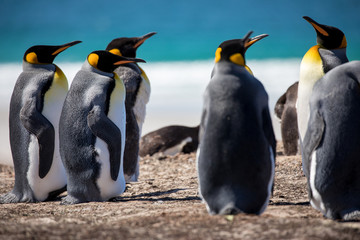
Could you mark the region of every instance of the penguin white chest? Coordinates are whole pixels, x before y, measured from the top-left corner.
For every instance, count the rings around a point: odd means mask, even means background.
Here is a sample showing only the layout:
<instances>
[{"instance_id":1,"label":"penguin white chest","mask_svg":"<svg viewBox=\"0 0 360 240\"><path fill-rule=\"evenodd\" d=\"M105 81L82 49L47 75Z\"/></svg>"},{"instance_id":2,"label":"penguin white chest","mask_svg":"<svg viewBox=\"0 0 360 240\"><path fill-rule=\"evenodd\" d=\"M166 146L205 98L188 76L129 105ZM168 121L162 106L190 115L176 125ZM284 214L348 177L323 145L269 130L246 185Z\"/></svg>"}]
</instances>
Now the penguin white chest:
<instances>
[{"instance_id":1,"label":"penguin white chest","mask_svg":"<svg viewBox=\"0 0 360 240\"><path fill-rule=\"evenodd\" d=\"M101 164L100 176L97 181L101 196L103 200L107 200L120 194L124 192L125 188L125 181L123 171L123 158L125 143L125 128L126 121L125 98L125 87L122 81L117 77L115 87L111 94L109 104L109 110L107 116L120 130L121 134L121 162L118 177L116 181L112 180L110 173L110 155L108 149L108 145L104 141L99 138L96 139L95 148L98 153L97 161Z\"/></svg>"},{"instance_id":2,"label":"penguin white chest","mask_svg":"<svg viewBox=\"0 0 360 240\"><path fill-rule=\"evenodd\" d=\"M302 142L305 135L310 114L309 103L312 92L313 87L316 81L318 81L324 74L322 61L318 51L319 46L314 46L306 53L301 63L300 68L300 76L298 88L297 110L298 118L298 123L300 135Z\"/></svg>"},{"instance_id":3,"label":"penguin white chest","mask_svg":"<svg viewBox=\"0 0 360 240\"><path fill-rule=\"evenodd\" d=\"M60 70L60 74L56 73L52 84L49 90L45 94L43 104L43 109L41 114L50 121L55 131L54 152L52 165L47 175L42 180L39 176L39 146L38 141L35 135L31 134L29 146L29 168L27 174L27 178L30 186L37 200L42 201L46 200L50 192L63 188L67 182L66 173L60 156L59 145L59 121L62 108L67 92L67 80Z\"/></svg>"},{"instance_id":4,"label":"penguin white chest","mask_svg":"<svg viewBox=\"0 0 360 240\"><path fill-rule=\"evenodd\" d=\"M316 209L320 211L325 214L325 207L320 194L316 188L315 184L316 174L316 169L317 161L316 152L315 150L311 156L310 173L310 177L309 181L312 194L312 198L310 201L311 205Z\"/></svg>"}]
</instances>

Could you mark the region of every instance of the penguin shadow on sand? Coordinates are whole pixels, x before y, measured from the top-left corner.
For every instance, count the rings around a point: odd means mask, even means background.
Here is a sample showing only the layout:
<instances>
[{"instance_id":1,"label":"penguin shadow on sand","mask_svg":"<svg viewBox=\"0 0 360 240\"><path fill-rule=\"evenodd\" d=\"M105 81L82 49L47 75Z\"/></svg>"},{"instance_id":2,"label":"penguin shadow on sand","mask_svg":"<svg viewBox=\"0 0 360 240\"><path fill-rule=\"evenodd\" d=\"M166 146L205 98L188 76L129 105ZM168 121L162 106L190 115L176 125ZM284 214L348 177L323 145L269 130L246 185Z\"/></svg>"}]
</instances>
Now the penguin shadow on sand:
<instances>
[{"instance_id":1,"label":"penguin shadow on sand","mask_svg":"<svg viewBox=\"0 0 360 240\"><path fill-rule=\"evenodd\" d=\"M175 155L179 153L190 153L196 151L198 147L198 142L199 126L191 127L176 125L171 125L158 129L147 134L142 137L140 143L140 157L151 156L155 156L160 159L164 156L169 155ZM188 190L184 188L176 188L166 191L158 191L129 196L119 196L112 199L110 201L118 202L135 201L150 201L154 202L163 201L187 201L196 200L200 201L201 197L195 197L191 196L180 198L169 197L166 195ZM126 187L131 189L131 184Z\"/></svg>"},{"instance_id":2,"label":"penguin shadow on sand","mask_svg":"<svg viewBox=\"0 0 360 240\"><path fill-rule=\"evenodd\" d=\"M118 196L109 200L109 201L116 202L140 201L152 202L165 201L163 202L180 201L192 201L196 200L201 201L201 197L188 196L181 198L179 198L169 197L165 195L170 195L170 194L188 190L189 189L183 188L176 188L165 191L158 191L146 193L130 196ZM163 196L164 194L164 197L160 197Z\"/></svg>"},{"instance_id":3,"label":"penguin shadow on sand","mask_svg":"<svg viewBox=\"0 0 360 240\"><path fill-rule=\"evenodd\" d=\"M174 155L178 153L189 153L194 152L197 150L199 142L198 143L199 126L193 127L182 126L176 125L171 125L158 129L147 134L142 137L140 143L140 156L143 157L148 156L146 155L152 156L155 154L170 155Z\"/></svg>"},{"instance_id":4,"label":"penguin shadow on sand","mask_svg":"<svg viewBox=\"0 0 360 240\"><path fill-rule=\"evenodd\" d=\"M281 127L281 135L284 148L284 155L289 156L298 154L298 145L299 139L297 119L297 114L296 105L298 89L298 82L293 83L286 91L277 101L274 108L275 116L279 119Z\"/></svg>"}]
</instances>

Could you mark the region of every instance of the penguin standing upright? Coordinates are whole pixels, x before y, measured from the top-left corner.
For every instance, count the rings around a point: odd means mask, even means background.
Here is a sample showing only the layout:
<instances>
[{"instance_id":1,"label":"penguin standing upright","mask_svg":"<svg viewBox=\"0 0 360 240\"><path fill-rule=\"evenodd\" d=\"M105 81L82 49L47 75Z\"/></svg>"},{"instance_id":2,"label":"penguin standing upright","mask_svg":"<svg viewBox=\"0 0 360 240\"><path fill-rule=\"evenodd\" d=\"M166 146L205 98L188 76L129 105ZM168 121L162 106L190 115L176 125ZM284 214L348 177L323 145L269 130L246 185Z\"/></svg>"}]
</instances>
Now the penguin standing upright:
<instances>
[{"instance_id":1,"label":"penguin standing upright","mask_svg":"<svg viewBox=\"0 0 360 240\"><path fill-rule=\"evenodd\" d=\"M300 67L300 76L298 88L297 111L300 140L300 144L303 141L308 124L309 116L309 101L314 83L326 74L331 69L348 61L346 54L347 41L343 32L337 28L320 24L308 17L304 17L314 28L317 34L317 45L311 47L303 57Z\"/></svg>"},{"instance_id":2,"label":"penguin standing upright","mask_svg":"<svg viewBox=\"0 0 360 240\"><path fill-rule=\"evenodd\" d=\"M360 221L360 127L360 61L355 61L346 63L331 70L322 78L315 83L310 101L310 118L303 144L303 169L308 181L308 190L310 202L312 206L320 211L327 217L332 219L349 220L355 220Z\"/></svg>"},{"instance_id":3,"label":"penguin standing upright","mask_svg":"<svg viewBox=\"0 0 360 240\"><path fill-rule=\"evenodd\" d=\"M126 98L125 102L126 110L126 139L124 157L124 171L126 182L137 181L139 173L139 144L141 136L142 128L145 119L146 111L146 105L149 101L151 89L149 80L143 69L139 67L137 63L129 63L117 67L115 71L124 82L126 90ZM135 58L137 49L149 38L155 34L155 32L151 32L141 37L125 38L118 38L111 41L107 46L106 50L121 56Z\"/></svg>"},{"instance_id":4,"label":"penguin standing upright","mask_svg":"<svg viewBox=\"0 0 360 240\"><path fill-rule=\"evenodd\" d=\"M80 43L80 41L75 41L66 44L57 46L39 45L29 48L25 53L23 59L23 71L17 80L11 97L9 113L9 122L10 144L13 158L15 174L15 184L12 191L0 197L0 203L32 202L43 201L55 197L62 192L66 190L66 176L64 168L60 158L58 136L58 127L61 110L68 88L68 83L63 71L52 62L59 53L76 44Z\"/></svg>"},{"instance_id":5,"label":"penguin standing upright","mask_svg":"<svg viewBox=\"0 0 360 240\"><path fill-rule=\"evenodd\" d=\"M107 51L93 51L87 58L81 69L74 78L65 100L60 119L59 131L60 141L60 152L68 178L67 191L68 195L62 200L62 204L73 204L91 201L104 201L117 196L125 190L125 181L123 173L123 155L125 143L125 125L126 121L125 102L126 93L124 83L113 71L118 65L138 61L145 62L140 59L130 59L113 54Z\"/></svg>"},{"instance_id":6,"label":"penguin standing upright","mask_svg":"<svg viewBox=\"0 0 360 240\"><path fill-rule=\"evenodd\" d=\"M274 174L276 143L268 106L268 96L262 84L252 74L250 70L245 64L245 52L253 43L268 35L262 35L250 39L251 31L242 39L229 40L220 44L216 51L215 64L210 81L205 91L199 137L199 146L197 154L197 165L201 198L206 202L207 208L210 214L236 214L240 212L257 214L261 214L267 206L272 190Z\"/></svg>"}]
</instances>

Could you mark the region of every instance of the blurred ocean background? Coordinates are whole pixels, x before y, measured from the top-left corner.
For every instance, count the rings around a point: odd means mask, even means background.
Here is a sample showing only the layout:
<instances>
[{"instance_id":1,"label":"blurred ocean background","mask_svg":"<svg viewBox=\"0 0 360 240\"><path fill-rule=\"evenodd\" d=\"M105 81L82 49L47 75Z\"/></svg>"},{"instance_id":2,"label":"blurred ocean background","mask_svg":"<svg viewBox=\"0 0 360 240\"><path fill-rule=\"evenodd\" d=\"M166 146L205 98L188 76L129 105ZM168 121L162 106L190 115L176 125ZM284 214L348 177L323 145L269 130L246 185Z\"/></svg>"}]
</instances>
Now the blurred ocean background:
<instances>
[{"instance_id":1,"label":"blurred ocean background","mask_svg":"<svg viewBox=\"0 0 360 240\"><path fill-rule=\"evenodd\" d=\"M182 1L160 0L148 1L144 0L132 1L128 0L78 1L69 0L55 1L35 0L31 1L15 0L0 0L0 158L0 162L12 164L8 136L8 110L11 94L16 80L22 69L22 58L24 53L30 46L43 44L56 45L78 40L84 42L61 53L54 61L64 72L70 82L90 52L105 48L113 38L140 36L153 31L158 32L138 49L137 57L142 58L148 62L141 65L150 79L152 88L151 98L147 108L147 116L143 130L143 135L163 126L175 124L193 126L199 124L202 104L202 94L210 78L215 50L222 41L235 38L242 38L248 31L253 30L253 36L266 33L270 36L253 45L246 53L247 65L251 68L255 75L264 85L269 95L269 106L272 113L276 101L292 83L298 80L300 60L309 48L316 44L316 35L312 26L301 17L309 16L320 23L338 27L346 34L348 46L347 53L349 60L360 59L360 2L356 0L306 0L298 1L262 0L242 1L236 0L208 1L186 0ZM281 139L278 120L273 117L273 122L277 138Z\"/></svg>"}]
</instances>

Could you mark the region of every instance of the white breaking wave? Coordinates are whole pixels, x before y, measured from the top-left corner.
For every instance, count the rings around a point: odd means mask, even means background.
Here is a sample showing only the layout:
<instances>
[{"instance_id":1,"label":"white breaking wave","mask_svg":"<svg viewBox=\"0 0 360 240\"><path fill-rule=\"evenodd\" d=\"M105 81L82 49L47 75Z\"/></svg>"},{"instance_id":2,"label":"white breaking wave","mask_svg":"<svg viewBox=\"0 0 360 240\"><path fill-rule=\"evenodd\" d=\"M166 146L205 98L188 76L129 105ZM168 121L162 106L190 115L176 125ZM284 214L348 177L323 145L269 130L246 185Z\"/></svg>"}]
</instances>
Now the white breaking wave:
<instances>
[{"instance_id":1,"label":"white breaking wave","mask_svg":"<svg viewBox=\"0 0 360 240\"><path fill-rule=\"evenodd\" d=\"M164 126L175 124L193 126L199 124L201 115L203 93L210 79L211 72L214 65L214 60L208 60L204 61L161 62L149 63L141 63L141 66L144 70L149 78L151 85L151 95L150 100L147 106L147 114L142 133L145 134ZM298 80L300 63L301 59L268 59L264 60L250 60L246 63L251 69L256 77L262 82L269 96L269 102L270 112L273 117L274 113L274 106L277 100L286 90L289 86ZM0 65L0 128L1 132L0 137L0 162L7 160L12 161L10 152L8 132L8 111L11 95L16 81L22 70L22 63L5 63ZM58 62L54 61L64 72L70 84L75 75L80 69L83 63L81 62ZM274 117L273 122L275 132L277 139L281 139L278 121Z\"/></svg>"}]
</instances>

